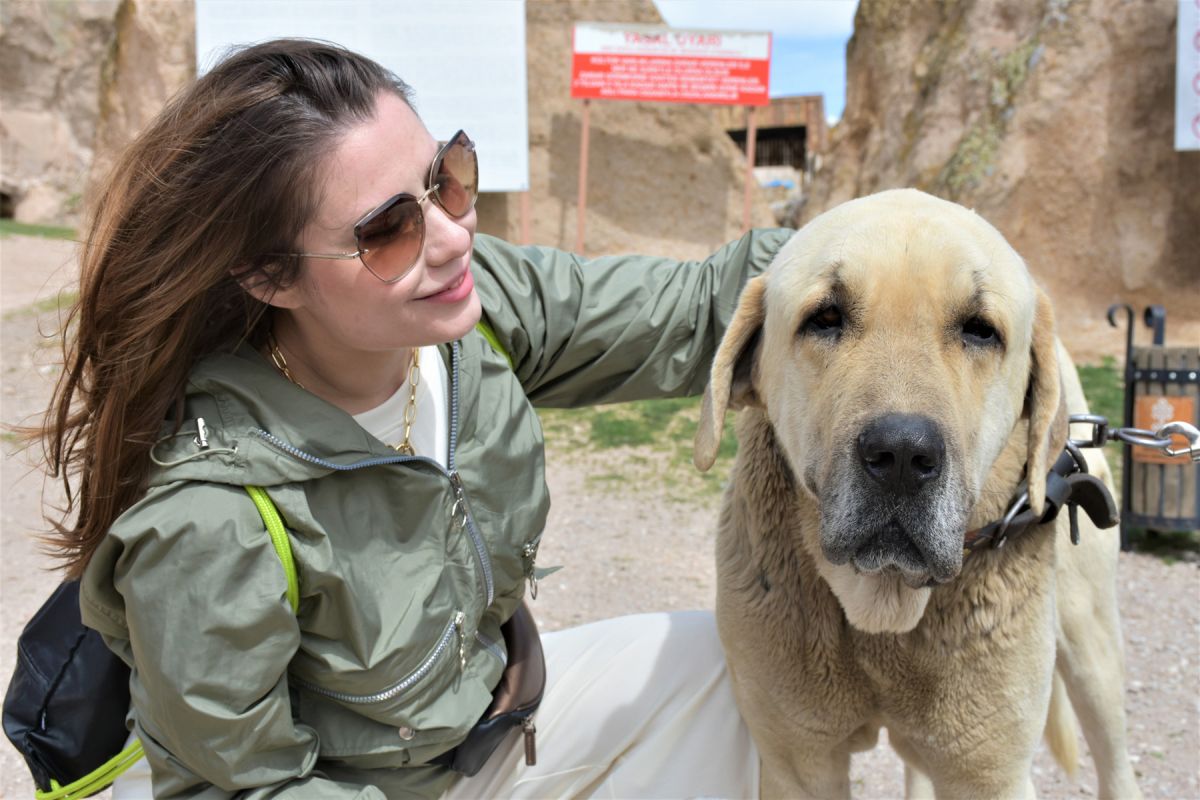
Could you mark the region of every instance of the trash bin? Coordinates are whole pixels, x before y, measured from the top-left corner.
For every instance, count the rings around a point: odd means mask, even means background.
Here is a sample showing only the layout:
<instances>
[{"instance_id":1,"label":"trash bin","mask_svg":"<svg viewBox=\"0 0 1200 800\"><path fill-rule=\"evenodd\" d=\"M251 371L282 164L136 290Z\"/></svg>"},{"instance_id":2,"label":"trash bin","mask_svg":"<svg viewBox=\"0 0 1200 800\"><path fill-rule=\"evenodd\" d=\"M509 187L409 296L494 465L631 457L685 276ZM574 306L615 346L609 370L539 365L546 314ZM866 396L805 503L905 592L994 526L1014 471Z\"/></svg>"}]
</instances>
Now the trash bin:
<instances>
[{"instance_id":1,"label":"trash bin","mask_svg":"<svg viewBox=\"0 0 1200 800\"><path fill-rule=\"evenodd\" d=\"M1171 347L1164 345L1165 311L1159 306L1150 306L1144 313L1145 322L1153 331L1153 343L1145 346L1133 346L1133 312L1128 306L1118 305L1109 309L1109 322L1115 325L1114 311L1124 308L1128 314L1128 324L1125 372L1125 418L1122 425L1153 431L1170 421L1183 421L1200 426L1200 347ZM1200 531L1200 468L1186 455L1171 457L1158 450L1142 447L1125 447L1123 454L1121 517L1121 539L1124 550L1129 548L1128 529L1143 528L1164 532ZM1187 445L1180 437L1180 445Z\"/></svg>"}]
</instances>

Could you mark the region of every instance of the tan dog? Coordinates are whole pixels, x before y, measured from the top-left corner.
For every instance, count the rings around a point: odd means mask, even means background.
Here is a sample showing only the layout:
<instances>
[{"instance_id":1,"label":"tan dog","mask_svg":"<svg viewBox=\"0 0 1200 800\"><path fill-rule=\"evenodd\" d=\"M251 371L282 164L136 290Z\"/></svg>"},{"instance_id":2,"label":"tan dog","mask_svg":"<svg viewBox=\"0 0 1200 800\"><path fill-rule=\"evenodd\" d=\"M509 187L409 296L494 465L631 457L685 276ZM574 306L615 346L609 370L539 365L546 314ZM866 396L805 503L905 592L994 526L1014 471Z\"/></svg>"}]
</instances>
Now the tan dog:
<instances>
[{"instance_id":1,"label":"tan dog","mask_svg":"<svg viewBox=\"0 0 1200 800\"><path fill-rule=\"evenodd\" d=\"M881 725L905 762L908 795L972 798L1032 796L1031 761L1043 730L1058 760L1072 772L1077 758L1073 706L1096 761L1102 796L1133 797L1139 794L1126 752L1121 644L1115 594L1118 536L1096 530L1081 513L1082 542L1070 545L1065 509L1055 523L1035 527L1000 549L981 548L963 561L963 533L1000 518L1027 470L1031 506L1042 509L1046 473L1068 435L1065 415L1087 410L1075 370L1055 337L1051 306L1004 237L973 212L913 190L898 190L846 203L813 220L786 245L765 275L749 283L715 360L694 452L699 469L712 466L727 406L745 409L738 421L739 453L719 521L717 616L737 699L761 754L763 796L849 797L849 753L874 746ZM1111 485L1103 459L1093 451L1089 463Z\"/></svg>"}]
</instances>

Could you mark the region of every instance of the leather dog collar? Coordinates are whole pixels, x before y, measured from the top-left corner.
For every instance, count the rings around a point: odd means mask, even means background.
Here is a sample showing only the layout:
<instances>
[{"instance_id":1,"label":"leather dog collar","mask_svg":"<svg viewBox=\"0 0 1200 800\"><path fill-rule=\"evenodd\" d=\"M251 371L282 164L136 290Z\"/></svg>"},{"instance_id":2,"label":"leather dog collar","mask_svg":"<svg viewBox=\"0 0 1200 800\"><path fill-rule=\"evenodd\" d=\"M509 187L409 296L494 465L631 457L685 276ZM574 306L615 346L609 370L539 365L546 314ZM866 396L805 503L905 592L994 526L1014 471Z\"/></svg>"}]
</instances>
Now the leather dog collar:
<instances>
[{"instance_id":1,"label":"leather dog collar","mask_svg":"<svg viewBox=\"0 0 1200 800\"><path fill-rule=\"evenodd\" d=\"M1103 481L1088 472L1082 454L1076 446L1068 444L1047 475L1045 506L1041 514L1036 514L1029 506L1026 480L1021 483L1001 519L965 533L963 545L963 558L989 542L995 548L1003 547L1007 539L1021 534L1031 528L1054 520L1065 504L1070 515L1072 544L1077 544L1079 539L1077 511L1080 506L1099 528L1106 529L1118 525L1119 517L1114 499Z\"/></svg>"}]
</instances>

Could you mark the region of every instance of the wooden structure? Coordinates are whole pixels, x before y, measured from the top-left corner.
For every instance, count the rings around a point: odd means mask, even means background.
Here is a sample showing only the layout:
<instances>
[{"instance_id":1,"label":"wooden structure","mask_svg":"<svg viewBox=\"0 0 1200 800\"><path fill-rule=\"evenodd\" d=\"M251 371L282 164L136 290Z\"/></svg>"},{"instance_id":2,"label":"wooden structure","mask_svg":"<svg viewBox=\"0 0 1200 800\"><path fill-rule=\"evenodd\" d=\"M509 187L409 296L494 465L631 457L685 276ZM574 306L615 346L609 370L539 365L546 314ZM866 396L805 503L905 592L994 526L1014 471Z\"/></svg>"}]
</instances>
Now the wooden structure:
<instances>
[{"instance_id":1,"label":"wooden structure","mask_svg":"<svg viewBox=\"0 0 1200 800\"><path fill-rule=\"evenodd\" d=\"M804 172L811 157L824 151L828 142L828 129L825 117L822 94L771 98L770 104L756 109L755 126L758 131L753 166L789 166ZM719 122L735 142L746 152L748 128L746 113L742 108L725 106L717 109Z\"/></svg>"},{"instance_id":2,"label":"wooden structure","mask_svg":"<svg viewBox=\"0 0 1200 800\"><path fill-rule=\"evenodd\" d=\"M1114 311L1126 309L1129 324L1125 373L1125 425L1152 431L1169 421L1178 420L1200 426L1200 347L1169 347L1164 344L1165 314L1160 306L1152 306L1144 313L1145 323L1154 330L1153 343L1147 346L1133 346L1133 311L1127 306L1114 306L1109 312L1109 321L1115 324ZM1160 531L1200 531L1200 468L1186 456L1169 457L1159 451L1138 447L1127 447L1123 455L1121 538L1124 549L1129 545L1128 529L1137 527Z\"/></svg>"}]
</instances>

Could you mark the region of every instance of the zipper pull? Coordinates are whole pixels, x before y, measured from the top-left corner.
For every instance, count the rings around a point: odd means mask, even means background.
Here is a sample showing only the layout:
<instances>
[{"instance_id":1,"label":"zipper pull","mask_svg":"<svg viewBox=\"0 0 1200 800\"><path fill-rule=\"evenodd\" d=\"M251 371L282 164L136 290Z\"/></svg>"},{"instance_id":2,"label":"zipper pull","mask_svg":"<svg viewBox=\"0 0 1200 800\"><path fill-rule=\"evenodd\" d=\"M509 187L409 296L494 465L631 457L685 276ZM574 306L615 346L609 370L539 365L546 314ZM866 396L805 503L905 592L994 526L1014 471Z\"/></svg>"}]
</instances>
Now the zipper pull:
<instances>
[{"instance_id":1,"label":"zipper pull","mask_svg":"<svg viewBox=\"0 0 1200 800\"><path fill-rule=\"evenodd\" d=\"M466 661L466 638L464 634L463 628L465 621L465 615L462 611L457 611L454 620L454 626L458 636L459 644L458 653L459 657L460 675L465 671Z\"/></svg>"},{"instance_id":2,"label":"zipper pull","mask_svg":"<svg viewBox=\"0 0 1200 800\"><path fill-rule=\"evenodd\" d=\"M540 535L533 540L524 544L522 551L522 555L526 562L525 576L529 586L530 600L536 600L538 595L538 581L535 568L536 557L541 536Z\"/></svg>"},{"instance_id":3,"label":"zipper pull","mask_svg":"<svg viewBox=\"0 0 1200 800\"><path fill-rule=\"evenodd\" d=\"M449 477L455 498L454 504L451 511L453 523L456 528L462 528L466 525L467 511L465 489L459 474L456 470L449 473Z\"/></svg>"},{"instance_id":4,"label":"zipper pull","mask_svg":"<svg viewBox=\"0 0 1200 800\"><path fill-rule=\"evenodd\" d=\"M531 717L527 717L522 723L522 727L524 736L525 758L525 762L527 766L532 766L536 765L536 728Z\"/></svg>"},{"instance_id":5,"label":"zipper pull","mask_svg":"<svg viewBox=\"0 0 1200 800\"><path fill-rule=\"evenodd\" d=\"M538 574L534 570L534 564L536 559L538 559L538 545L534 542L526 542L526 546L521 548L521 553L526 561L526 579L529 583L529 600L538 600Z\"/></svg>"},{"instance_id":6,"label":"zipper pull","mask_svg":"<svg viewBox=\"0 0 1200 800\"><path fill-rule=\"evenodd\" d=\"M197 429L197 434L193 441L201 450L205 450L209 449L208 430L205 420L201 417L197 417L196 421Z\"/></svg>"}]
</instances>

